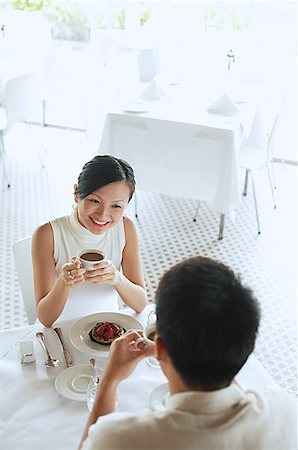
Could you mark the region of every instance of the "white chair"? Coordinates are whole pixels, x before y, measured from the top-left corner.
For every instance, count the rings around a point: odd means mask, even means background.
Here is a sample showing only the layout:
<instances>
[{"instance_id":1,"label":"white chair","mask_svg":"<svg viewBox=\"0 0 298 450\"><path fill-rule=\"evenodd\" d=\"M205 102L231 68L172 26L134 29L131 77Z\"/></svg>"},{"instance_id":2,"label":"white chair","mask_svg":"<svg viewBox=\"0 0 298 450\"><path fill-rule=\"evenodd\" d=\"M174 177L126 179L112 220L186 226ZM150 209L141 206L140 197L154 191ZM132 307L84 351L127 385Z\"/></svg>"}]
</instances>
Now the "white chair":
<instances>
[{"instance_id":1,"label":"white chair","mask_svg":"<svg viewBox=\"0 0 298 450\"><path fill-rule=\"evenodd\" d=\"M13 245L13 254L23 299L28 322L30 325L34 323L37 318L34 289L33 269L31 253L31 249L32 237L30 236L17 241Z\"/></svg>"},{"instance_id":2,"label":"white chair","mask_svg":"<svg viewBox=\"0 0 298 450\"><path fill-rule=\"evenodd\" d=\"M30 118L34 110L38 92L38 81L36 73L27 73L7 80L4 90L4 100L0 107L0 154L3 164L4 175L8 188L10 185L8 174L5 163L5 153L4 134L8 132L9 128L15 123L22 122Z\"/></svg>"},{"instance_id":3,"label":"white chair","mask_svg":"<svg viewBox=\"0 0 298 450\"><path fill-rule=\"evenodd\" d=\"M246 196L247 192L248 178L251 177L253 192L255 209L257 222L258 234L260 234L260 225L258 211L256 194L253 175L253 171L265 168L267 169L273 201L274 209L276 208L275 189L276 189L273 170L273 153L278 127L280 117L278 114L275 119L267 141L267 144L262 147L255 145L248 140L244 142L240 149L238 156L238 162L239 166L245 169L245 181L243 195Z\"/></svg>"}]
</instances>

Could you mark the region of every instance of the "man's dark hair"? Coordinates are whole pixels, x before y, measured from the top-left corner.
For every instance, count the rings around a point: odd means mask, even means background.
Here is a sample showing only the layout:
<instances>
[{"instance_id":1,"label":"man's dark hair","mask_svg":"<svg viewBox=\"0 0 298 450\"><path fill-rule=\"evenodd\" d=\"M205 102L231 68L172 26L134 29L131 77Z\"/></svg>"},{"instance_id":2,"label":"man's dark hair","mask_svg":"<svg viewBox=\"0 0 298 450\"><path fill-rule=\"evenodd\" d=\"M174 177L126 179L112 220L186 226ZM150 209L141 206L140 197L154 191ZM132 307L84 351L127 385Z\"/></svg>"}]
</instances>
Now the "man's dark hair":
<instances>
[{"instance_id":1,"label":"man's dark hair","mask_svg":"<svg viewBox=\"0 0 298 450\"><path fill-rule=\"evenodd\" d=\"M129 200L131 199L135 190L135 179L132 167L125 161L110 155L97 155L85 164L78 178L76 193L81 200L95 191L113 182L122 181L126 181L130 189L130 195Z\"/></svg>"},{"instance_id":2,"label":"man's dark hair","mask_svg":"<svg viewBox=\"0 0 298 450\"><path fill-rule=\"evenodd\" d=\"M207 390L213 390L228 385L233 379L253 351L260 321L260 307L250 288L243 285L239 277L228 267L221 263L205 257L194 257L181 262L165 273L159 284L156 295L157 333L162 339L173 364L187 386L193 389L201 387Z\"/></svg>"}]
</instances>

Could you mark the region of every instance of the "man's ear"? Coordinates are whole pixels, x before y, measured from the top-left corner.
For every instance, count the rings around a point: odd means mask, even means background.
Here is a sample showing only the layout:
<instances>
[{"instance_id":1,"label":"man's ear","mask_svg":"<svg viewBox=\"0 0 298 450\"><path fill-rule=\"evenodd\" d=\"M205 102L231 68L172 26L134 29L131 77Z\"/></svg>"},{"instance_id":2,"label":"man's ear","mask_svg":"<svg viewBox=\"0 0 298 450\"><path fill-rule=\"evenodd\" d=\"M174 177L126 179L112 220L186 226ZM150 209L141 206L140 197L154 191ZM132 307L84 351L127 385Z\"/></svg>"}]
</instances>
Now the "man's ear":
<instances>
[{"instance_id":1,"label":"man's ear","mask_svg":"<svg viewBox=\"0 0 298 450\"><path fill-rule=\"evenodd\" d=\"M155 339L155 343L156 345L155 351L156 359L159 361L164 361L168 359L168 354L164 345L163 341L161 337L157 335Z\"/></svg>"}]
</instances>

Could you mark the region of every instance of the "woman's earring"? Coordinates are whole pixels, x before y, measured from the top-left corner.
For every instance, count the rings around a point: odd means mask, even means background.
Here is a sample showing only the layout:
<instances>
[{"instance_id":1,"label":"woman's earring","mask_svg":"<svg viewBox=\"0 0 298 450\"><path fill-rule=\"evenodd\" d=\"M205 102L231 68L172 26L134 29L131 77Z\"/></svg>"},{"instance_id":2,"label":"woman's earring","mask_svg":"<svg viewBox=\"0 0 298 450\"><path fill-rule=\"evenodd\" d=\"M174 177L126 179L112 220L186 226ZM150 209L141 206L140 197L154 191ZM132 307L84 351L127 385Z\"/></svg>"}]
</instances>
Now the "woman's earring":
<instances>
[{"instance_id":1,"label":"woman's earring","mask_svg":"<svg viewBox=\"0 0 298 450\"><path fill-rule=\"evenodd\" d=\"M72 205L72 209L76 211L78 207L78 205L79 204L75 203Z\"/></svg>"}]
</instances>

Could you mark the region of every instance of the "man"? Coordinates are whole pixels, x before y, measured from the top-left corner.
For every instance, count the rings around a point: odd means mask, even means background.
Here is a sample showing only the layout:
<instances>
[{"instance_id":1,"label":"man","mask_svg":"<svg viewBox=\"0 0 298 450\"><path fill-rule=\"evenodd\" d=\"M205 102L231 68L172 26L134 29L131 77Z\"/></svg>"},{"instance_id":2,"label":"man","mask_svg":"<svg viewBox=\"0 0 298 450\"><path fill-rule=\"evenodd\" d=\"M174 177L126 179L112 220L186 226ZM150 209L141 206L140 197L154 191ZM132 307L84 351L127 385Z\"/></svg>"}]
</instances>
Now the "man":
<instances>
[{"instance_id":1,"label":"man","mask_svg":"<svg viewBox=\"0 0 298 450\"><path fill-rule=\"evenodd\" d=\"M218 449L285 450L296 449L296 436L295 401L280 390L260 394L254 391L243 391L235 381L235 376L253 351L259 325L260 315L259 304L248 287L243 286L239 278L226 266L208 258L196 257L181 262L168 271L161 280L156 294L157 332L155 339L155 354L165 375L168 379L171 397L167 401L164 412L149 411L134 414L114 413L116 389L119 383L130 375L139 361L153 352L147 348L137 349L134 344L140 333L132 331L113 342L94 406L85 430L81 446L89 430L89 434L83 446L83 450L132 449Z\"/></svg>"}]
</instances>

